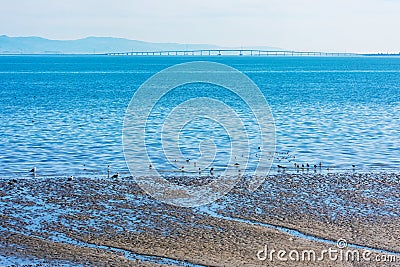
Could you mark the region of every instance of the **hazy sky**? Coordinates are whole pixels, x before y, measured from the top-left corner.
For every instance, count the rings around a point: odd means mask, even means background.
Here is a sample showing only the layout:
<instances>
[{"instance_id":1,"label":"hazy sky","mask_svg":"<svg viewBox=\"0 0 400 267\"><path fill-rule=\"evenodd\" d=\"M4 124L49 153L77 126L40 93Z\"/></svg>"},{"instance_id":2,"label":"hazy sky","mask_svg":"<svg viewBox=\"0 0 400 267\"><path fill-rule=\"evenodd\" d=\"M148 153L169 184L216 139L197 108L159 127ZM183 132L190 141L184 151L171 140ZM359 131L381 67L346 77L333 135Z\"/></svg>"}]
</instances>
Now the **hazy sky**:
<instances>
[{"instance_id":1,"label":"hazy sky","mask_svg":"<svg viewBox=\"0 0 400 267\"><path fill-rule=\"evenodd\" d=\"M90 36L105 36L120 37L155 42L204 43L228 46L273 46L287 49L359 52L400 52L400 0L251 0L141 0L67 0L63 1L51 0L13 0L0 2L0 34L12 36L40 36L52 39L74 39Z\"/></svg>"}]
</instances>

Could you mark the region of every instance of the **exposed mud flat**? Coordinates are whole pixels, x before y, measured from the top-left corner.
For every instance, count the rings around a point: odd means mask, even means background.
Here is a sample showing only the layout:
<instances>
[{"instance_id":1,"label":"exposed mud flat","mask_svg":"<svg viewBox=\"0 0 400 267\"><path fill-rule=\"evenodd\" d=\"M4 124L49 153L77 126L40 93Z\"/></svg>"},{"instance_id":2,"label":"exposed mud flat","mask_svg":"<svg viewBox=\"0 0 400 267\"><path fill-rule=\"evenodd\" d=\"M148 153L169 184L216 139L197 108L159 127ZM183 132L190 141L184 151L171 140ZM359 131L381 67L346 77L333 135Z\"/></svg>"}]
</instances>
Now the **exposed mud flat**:
<instances>
[{"instance_id":1,"label":"exposed mud flat","mask_svg":"<svg viewBox=\"0 0 400 267\"><path fill-rule=\"evenodd\" d=\"M400 175L387 173L371 174L367 173L315 174L300 173L268 176L263 185L254 192L247 192L246 185L248 179L244 178L230 193L212 204L195 208L176 207L161 203L144 193L129 176L116 180L79 177L70 182L65 178L49 178L23 179L14 181L7 179L0 180L0 265L40 264L46 266L211 266L299 266L397 266L400 262L400 246L398 240L400 233ZM268 253L258 253L267 246L269 250L302 251L312 250L318 252L330 249L340 250L335 242L340 239L346 240L348 249L371 252L371 260L367 263L361 259L357 261L333 260L326 256L320 260L289 259L286 254L286 261L277 258L276 252L271 259ZM202 185L214 179L209 177L170 178L171 182ZM392 255L391 262L376 262L376 255Z\"/></svg>"}]
</instances>

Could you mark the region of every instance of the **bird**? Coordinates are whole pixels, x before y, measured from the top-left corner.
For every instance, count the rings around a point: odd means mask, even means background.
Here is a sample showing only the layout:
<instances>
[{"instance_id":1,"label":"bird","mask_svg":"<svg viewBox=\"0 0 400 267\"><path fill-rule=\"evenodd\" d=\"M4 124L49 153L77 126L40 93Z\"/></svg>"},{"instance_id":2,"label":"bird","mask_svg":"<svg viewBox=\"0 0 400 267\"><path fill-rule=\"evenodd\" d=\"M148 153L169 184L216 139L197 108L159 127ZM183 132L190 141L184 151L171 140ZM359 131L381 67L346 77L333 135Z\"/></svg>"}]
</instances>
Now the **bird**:
<instances>
[{"instance_id":1,"label":"bird","mask_svg":"<svg viewBox=\"0 0 400 267\"><path fill-rule=\"evenodd\" d=\"M236 162L234 165L236 166L236 167L240 165L240 164Z\"/></svg>"},{"instance_id":2,"label":"bird","mask_svg":"<svg viewBox=\"0 0 400 267\"><path fill-rule=\"evenodd\" d=\"M115 179L119 178L119 173L118 172L115 174L110 178Z\"/></svg>"},{"instance_id":3,"label":"bird","mask_svg":"<svg viewBox=\"0 0 400 267\"><path fill-rule=\"evenodd\" d=\"M283 169L284 172L286 169L286 167L281 165L277 165L278 169L278 172L280 172L280 169Z\"/></svg>"},{"instance_id":4,"label":"bird","mask_svg":"<svg viewBox=\"0 0 400 267\"><path fill-rule=\"evenodd\" d=\"M318 168L317 167L316 163L315 165L314 163L314 169Z\"/></svg>"},{"instance_id":5,"label":"bird","mask_svg":"<svg viewBox=\"0 0 400 267\"><path fill-rule=\"evenodd\" d=\"M36 173L36 167L34 167L28 172Z\"/></svg>"},{"instance_id":6,"label":"bird","mask_svg":"<svg viewBox=\"0 0 400 267\"><path fill-rule=\"evenodd\" d=\"M310 167L309 163L307 163L306 166L308 169Z\"/></svg>"},{"instance_id":7,"label":"bird","mask_svg":"<svg viewBox=\"0 0 400 267\"><path fill-rule=\"evenodd\" d=\"M17 183L17 180L16 179L13 179L8 182L9 185L14 185L12 184Z\"/></svg>"},{"instance_id":8,"label":"bird","mask_svg":"<svg viewBox=\"0 0 400 267\"><path fill-rule=\"evenodd\" d=\"M152 164L149 164L149 169L152 169L153 168Z\"/></svg>"},{"instance_id":9,"label":"bird","mask_svg":"<svg viewBox=\"0 0 400 267\"><path fill-rule=\"evenodd\" d=\"M186 162L189 163L190 161L190 159L186 159Z\"/></svg>"},{"instance_id":10,"label":"bird","mask_svg":"<svg viewBox=\"0 0 400 267\"><path fill-rule=\"evenodd\" d=\"M72 175L66 180L71 181L75 178L72 176Z\"/></svg>"}]
</instances>

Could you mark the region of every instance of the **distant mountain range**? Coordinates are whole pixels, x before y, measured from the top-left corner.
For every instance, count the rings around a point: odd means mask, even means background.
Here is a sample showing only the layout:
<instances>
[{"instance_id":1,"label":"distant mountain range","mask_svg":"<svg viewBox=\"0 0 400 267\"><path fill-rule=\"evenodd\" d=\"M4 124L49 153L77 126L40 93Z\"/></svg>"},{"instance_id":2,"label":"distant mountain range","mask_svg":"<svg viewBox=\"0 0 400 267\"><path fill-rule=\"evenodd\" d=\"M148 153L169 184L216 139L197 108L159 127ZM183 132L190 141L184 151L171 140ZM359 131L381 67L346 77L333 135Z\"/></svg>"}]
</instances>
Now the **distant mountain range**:
<instances>
[{"instance_id":1,"label":"distant mountain range","mask_svg":"<svg viewBox=\"0 0 400 267\"><path fill-rule=\"evenodd\" d=\"M87 37L82 39L72 40L52 40L34 36L30 37L10 37L3 34L0 38L0 54L88 54L101 53L118 52L141 51L179 50L213 49L224 49L228 48L215 45L205 44L190 44L168 43L156 43L133 40L123 38L103 37ZM273 50L281 50L283 49L265 46L261 47L252 47L252 49ZM236 50L239 47L228 47ZM241 47L244 49L248 49L250 47Z\"/></svg>"}]
</instances>

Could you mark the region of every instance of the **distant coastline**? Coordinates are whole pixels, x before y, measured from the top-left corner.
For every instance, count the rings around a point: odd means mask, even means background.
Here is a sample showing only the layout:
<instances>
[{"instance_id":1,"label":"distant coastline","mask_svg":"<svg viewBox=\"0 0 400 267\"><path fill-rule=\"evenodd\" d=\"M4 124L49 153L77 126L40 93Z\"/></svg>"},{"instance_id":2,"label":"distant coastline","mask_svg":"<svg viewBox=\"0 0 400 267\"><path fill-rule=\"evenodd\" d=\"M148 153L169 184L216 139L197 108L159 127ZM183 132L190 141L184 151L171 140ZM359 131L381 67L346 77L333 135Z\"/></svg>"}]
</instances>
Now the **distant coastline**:
<instances>
[{"instance_id":1,"label":"distant coastline","mask_svg":"<svg viewBox=\"0 0 400 267\"><path fill-rule=\"evenodd\" d=\"M33 36L29 37L11 37L4 35L0 35L0 54L78 54L102 54L115 52L138 51L182 50L215 49L249 49L249 47L226 47L210 44L192 44L170 43L161 43L147 42L139 40L134 40L122 38L106 37L90 37L74 40L52 40L40 37ZM265 46L257 46L252 49L274 50L285 50L280 48Z\"/></svg>"},{"instance_id":2,"label":"distant coastline","mask_svg":"<svg viewBox=\"0 0 400 267\"><path fill-rule=\"evenodd\" d=\"M316 56L324 54L330 56L347 56L351 55L356 56L400 56L400 53L381 53L377 52L371 53L340 52L322 51L298 51L269 46L233 47L226 47L210 44L191 44L169 43L156 43L122 38L106 37L90 37L74 40L52 40L36 36L24 37L10 37L6 35L0 35L0 55L98 55L121 55L126 54L146 56L168 55L187 56L198 56L195 52L200 55L207 56L207 54L201 54L197 51L236 51L231 53L215 53L211 56L223 55L256 56L262 55L258 51L262 51L263 56L281 55L286 56L292 55L297 56Z\"/></svg>"}]
</instances>

